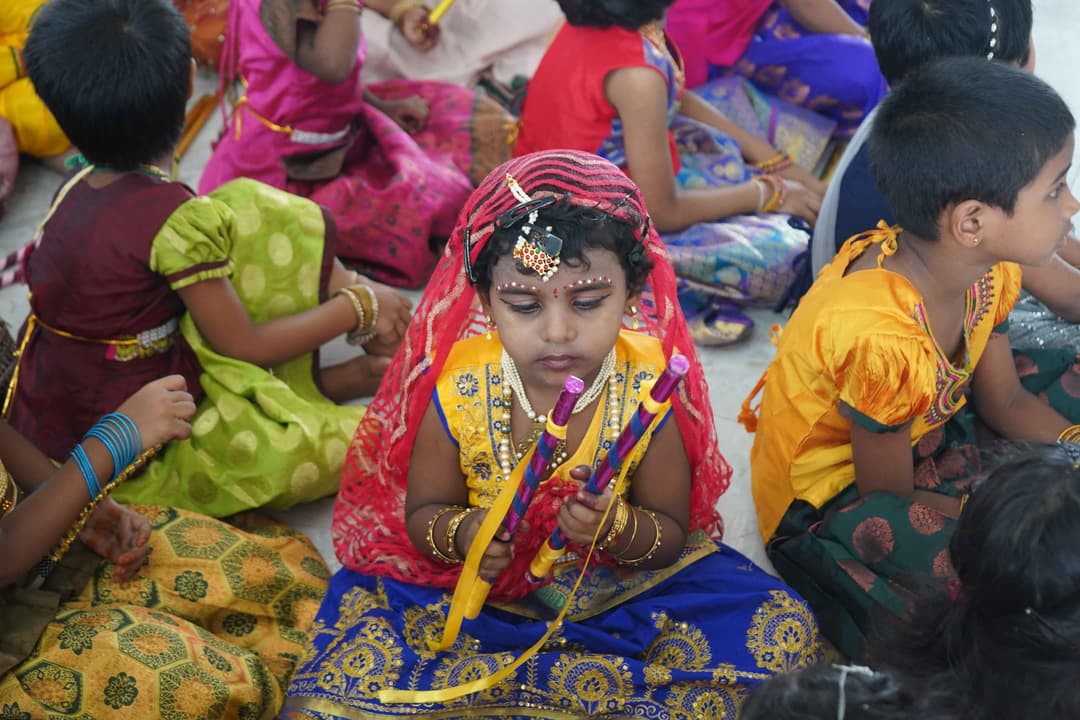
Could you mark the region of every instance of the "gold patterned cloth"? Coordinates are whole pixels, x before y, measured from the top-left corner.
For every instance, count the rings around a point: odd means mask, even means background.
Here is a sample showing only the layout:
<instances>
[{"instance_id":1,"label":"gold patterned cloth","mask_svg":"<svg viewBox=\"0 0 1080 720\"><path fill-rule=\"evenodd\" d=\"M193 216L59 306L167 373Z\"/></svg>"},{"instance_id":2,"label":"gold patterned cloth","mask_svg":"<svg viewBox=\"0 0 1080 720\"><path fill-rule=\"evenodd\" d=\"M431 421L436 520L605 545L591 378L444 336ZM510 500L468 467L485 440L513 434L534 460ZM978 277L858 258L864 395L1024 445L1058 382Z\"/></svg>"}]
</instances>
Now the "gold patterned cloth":
<instances>
[{"instance_id":1,"label":"gold patterned cloth","mask_svg":"<svg viewBox=\"0 0 1080 720\"><path fill-rule=\"evenodd\" d=\"M80 592L50 609L54 616L45 626L30 654L0 678L0 717L22 719L59 717L99 718L112 717L183 719L238 718L248 720L276 717L287 684L325 590L329 571L308 539L278 524L247 515L231 524L174 508L135 507L151 522L151 556L137 578L123 585L112 580L113 564L101 562ZM0 599L0 613L6 626L12 612L31 617L35 597L7 592ZM35 600L47 600L48 583Z\"/></svg>"},{"instance_id":2,"label":"gold patterned cloth","mask_svg":"<svg viewBox=\"0 0 1080 720\"><path fill-rule=\"evenodd\" d=\"M434 652L428 642L442 637L451 595L444 589L344 570L335 575L311 634L311 645L293 680L283 713L286 718L451 717L508 717L568 718L622 716L690 718L734 718L751 687L775 673L788 671L820 661L817 623L803 601L740 554L696 532L677 562L661 571L641 571L622 566L592 565L576 594L570 592L581 571L574 557L556 566L554 582L513 604L487 605L476 620L467 621L450 651ZM493 426L501 396L498 342L471 338L466 353L452 352L437 382L438 402L449 433L459 444L462 467L474 502L489 505L501 479L492 455ZM383 704L378 699L380 690L439 690L488 676L510 664L548 631L548 619L569 602L568 616L546 644L503 682L464 698L435 704ZM633 398L664 365L659 342L625 331L616 346L623 423L636 408ZM607 441L602 432L590 433L567 465L593 461Z\"/></svg>"}]
</instances>

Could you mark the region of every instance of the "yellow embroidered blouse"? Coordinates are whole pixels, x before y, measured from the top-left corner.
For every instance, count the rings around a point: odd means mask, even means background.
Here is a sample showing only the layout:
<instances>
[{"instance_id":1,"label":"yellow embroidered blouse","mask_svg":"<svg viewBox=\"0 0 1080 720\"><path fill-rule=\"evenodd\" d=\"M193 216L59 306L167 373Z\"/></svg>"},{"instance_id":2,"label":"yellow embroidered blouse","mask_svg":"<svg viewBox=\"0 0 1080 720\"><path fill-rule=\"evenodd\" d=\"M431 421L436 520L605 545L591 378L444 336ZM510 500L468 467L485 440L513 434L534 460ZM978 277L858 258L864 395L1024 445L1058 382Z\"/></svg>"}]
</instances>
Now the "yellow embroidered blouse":
<instances>
[{"instance_id":1,"label":"yellow embroidered blouse","mask_svg":"<svg viewBox=\"0 0 1080 720\"><path fill-rule=\"evenodd\" d=\"M881 266L844 275L848 267L873 242L882 240L882 259L895 249L895 236L886 232L852 238L843 246L831 264L825 267L784 330L774 359L766 371L764 391L751 458L752 489L763 539L771 538L790 504L798 498L819 508L855 481L850 435L852 421L872 431L885 432L911 422L912 445L934 428L943 424L965 404L964 391L995 327L1003 323L1020 295L1021 269L1013 263L999 263L968 289L964 332L966 352L962 363L953 362L941 351L930 331L922 297L906 278ZM841 414L841 404L848 406L850 419Z\"/></svg>"},{"instance_id":2,"label":"yellow embroidered blouse","mask_svg":"<svg viewBox=\"0 0 1080 720\"><path fill-rule=\"evenodd\" d=\"M488 507L494 502L504 481L498 461L498 449L502 434L502 383L500 362L502 346L497 334L489 340L483 335L460 341L453 346L436 387L435 402L447 431L459 448L460 467L469 488L470 505ZM623 329L616 342L616 368L621 415L619 429L625 424L666 364L660 341L650 336ZM611 433L607 432L606 411L607 396L606 392L592 409L592 420L582 443L560 467L570 468L583 464L595 467L612 445ZM630 459L629 479L645 453L652 435L651 429L636 447Z\"/></svg>"}]
</instances>

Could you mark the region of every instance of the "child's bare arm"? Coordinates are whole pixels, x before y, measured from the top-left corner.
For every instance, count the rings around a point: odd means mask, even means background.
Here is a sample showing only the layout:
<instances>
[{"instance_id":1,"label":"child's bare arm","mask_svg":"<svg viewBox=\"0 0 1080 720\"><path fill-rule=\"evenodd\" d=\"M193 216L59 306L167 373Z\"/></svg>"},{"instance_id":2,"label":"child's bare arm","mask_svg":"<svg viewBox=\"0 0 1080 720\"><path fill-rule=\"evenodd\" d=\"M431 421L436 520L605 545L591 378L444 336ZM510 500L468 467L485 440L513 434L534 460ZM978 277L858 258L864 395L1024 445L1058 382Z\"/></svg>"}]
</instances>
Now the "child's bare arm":
<instances>
[{"instance_id":1,"label":"child's bare arm","mask_svg":"<svg viewBox=\"0 0 1080 720\"><path fill-rule=\"evenodd\" d=\"M460 511L448 508L469 506L468 489L459 467L458 451L448 436L439 415L436 405L433 400L429 405L419 427L410 461L406 505L406 523L410 539L416 548L426 554L432 554L429 538L435 542L438 550L451 557L466 555L487 511L472 512L458 527L455 547L449 547L447 532L451 521ZM480 571L483 576L494 577L506 567L512 558L512 547L510 543L497 541L490 544L480 564ZM429 534L429 525L434 517L436 521Z\"/></svg>"},{"instance_id":2,"label":"child's bare arm","mask_svg":"<svg viewBox=\"0 0 1080 720\"><path fill-rule=\"evenodd\" d=\"M1080 267L1080 240L1074 234L1070 234L1064 247L1058 252L1058 256L1068 264L1074 267Z\"/></svg>"},{"instance_id":3,"label":"child's bare arm","mask_svg":"<svg viewBox=\"0 0 1080 720\"><path fill-rule=\"evenodd\" d=\"M676 184L667 132L667 87L662 77L650 68L633 67L614 71L605 79L605 95L618 113L623 125L629 174L641 189L658 230L669 232L679 231L698 223L715 221L738 214L756 213L761 196L760 184L752 181L723 188L680 190ZM813 222L820 207L820 198L799 183L791 181L784 204L779 208L779 212L790 212Z\"/></svg>"},{"instance_id":4,"label":"child's bare arm","mask_svg":"<svg viewBox=\"0 0 1080 720\"><path fill-rule=\"evenodd\" d=\"M1059 255L1051 259L1049 263L1043 266L1023 266L1023 287L1058 316L1071 323L1080 323L1080 271Z\"/></svg>"},{"instance_id":5,"label":"child's bare arm","mask_svg":"<svg viewBox=\"0 0 1080 720\"><path fill-rule=\"evenodd\" d=\"M0 422L0 455L6 468L22 491L29 493L34 491L56 472L56 468L46 455L13 428L5 422Z\"/></svg>"},{"instance_id":6,"label":"child's bare arm","mask_svg":"<svg viewBox=\"0 0 1080 720\"><path fill-rule=\"evenodd\" d=\"M672 413L652 439L648 449L634 475L630 493L630 503L655 512L662 526L662 543L653 558L639 567L648 569L668 567L679 557L685 545L688 534L692 472L676 419ZM647 553L651 547L649 534L646 530L645 537L637 538L625 549L619 548L621 556L635 558ZM648 528L648 524L640 524L647 518L639 517L639 528Z\"/></svg>"},{"instance_id":7,"label":"child's bare arm","mask_svg":"<svg viewBox=\"0 0 1080 720\"><path fill-rule=\"evenodd\" d=\"M201 281L179 290L179 294L201 332L214 350L220 354L265 367L270 367L313 351L330 340L354 329L358 320L354 307L345 296L337 296L312 309L259 324L254 324L229 280L218 278Z\"/></svg>"},{"instance_id":8,"label":"child's bare arm","mask_svg":"<svg viewBox=\"0 0 1080 720\"><path fill-rule=\"evenodd\" d=\"M851 429L852 454L857 488L860 496L864 497L874 492L884 492L906 498L933 508L951 517L958 516L960 509L959 500L943 494L916 489L914 485L914 465L910 425L888 432L874 432L854 423Z\"/></svg>"},{"instance_id":9,"label":"child's bare arm","mask_svg":"<svg viewBox=\"0 0 1080 720\"><path fill-rule=\"evenodd\" d=\"M70 460L55 470L39 451L6 424L2 424L0 434L0 455L23 490L30 492L0 522L0 556L5 559L0 565L0 586L16 581L53 548L91 499L85 479L74 461ZM173 439L187 437L191 431L188 421L196 410L182 376L170 376L146 385L124 403L117 411L131 418L139 429L143 450ZM111 476L114 470L111 456L103 444L94 437L81 442L99 482Z\"/></svg>"},{"instance_id":10,"label":"child's bare arm","mask_svg":"<svg viewBox=\"0 0 1080 720\"><path fill-rule=\"evenodd\" d=\"M629 512L633 514L623 531L607 546L607 551L622 559L643 558L651 552L657 539L656 528L646 510L654 514L660 527L660 544L650 558L635 566L645 569L657 569L669 566L677 559L685 546L688 534L691 479L691 470L677 425L672 416L652 438L648 450L634 474L631 484ZM613 526L615 514L614 508L604 523L603 513L610 501L610 486L600 495L588 494L583 487L577 496L568 498L559 512L559 524L568 538L580 544L589 545L597 535L602 542ZM571 477L583 483L589 478L589 467L581 466L571 471ZM604 527L596 533L602 521Z\"/></svg>"},{"instance_id":11,"label":"child's bare arm","mask_svg":"<svg viewBox=\"0 0 1080 720\"><path fill-rule=\"evenodd\" d=\"M657 228L662 231L678 231L695 224L742 213L756 212L759 195L754 183L720 189L680 191L676 185L667 133L667 88L662 76L649 68L625 68L613 72L605 79L605 94L619 115L623 125L629 173L641 189Z\"/></svg>"},{"instance_id":12,"label":"child's bare arm","mask_svg":"<svg viewBox=\"0 0 1080 720\"><path fill-rule=\"evenodd\" d=\"M762 163L775 157L778 151L768 142L748 132L711 105L693 93L685 92L680 109L680 114L715 128L734 140L738 144L743 157L750 163ZM786 178L799 182L818 197L819 203L826 190L826 184L798 165L792 165L776 173Z\"/></svg>"},{"instance_id":13,"label":"child's bare arm","mask_svg":"<svg viewBox=\"0 0 1080 720\"><path fill-rule=\"evenodd\" d=\"M5 559L0 565L0 587L16 581L47 554L75 521L90 499L87 487L74 461L69 461L20 503L0 523L0 556ZM89 440L83 446L98 477L107 477L112 470L112 462L105 446L96 440Z\"/></svg>"},{"instance_id":14,"label":"child's bare arm","mask_svg":"<svg viewBox=\"0 0 1080 720\"><path fill-rule=\"evenodd\" d=\"M1053 443L1070 422L1047 404L1030 393L1021 385L1015 367L1008 337L1002 334L993 334L974 372L972 387L974 400L980 419L992 429L1007 438L1015 440Z\"/></svg>"},{"instance_id":15,"label":"child's bare arm","mask_svg":"<svg viewBox=\"0 0 1080 720\"><path fill-rule=\"evenodd\" d=\"M263 0L260 9L260 18L266 31L282 51L304 70L327 82L340 83L347 79L355 66L360 35L359 15L348 11L337 11L320 20L312 0Z\"/></svg>"}]
</instances>

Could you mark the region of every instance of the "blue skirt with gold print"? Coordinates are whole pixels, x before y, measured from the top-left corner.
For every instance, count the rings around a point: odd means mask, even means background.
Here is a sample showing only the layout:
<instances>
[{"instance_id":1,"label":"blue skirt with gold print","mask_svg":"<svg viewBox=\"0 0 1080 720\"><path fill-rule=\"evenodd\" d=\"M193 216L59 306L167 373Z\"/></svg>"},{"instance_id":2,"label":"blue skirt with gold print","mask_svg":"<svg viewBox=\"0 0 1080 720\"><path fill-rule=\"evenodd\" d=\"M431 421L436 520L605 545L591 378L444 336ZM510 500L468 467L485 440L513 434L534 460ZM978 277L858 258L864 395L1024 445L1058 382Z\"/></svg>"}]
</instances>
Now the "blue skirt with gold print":
<instances>
[{"instance_id":1,"label":"blue skirt with gold print","mask_svg":"<svg viewBox=\"0 0 1080 720\"><path fill-rule=\"evenodd\" d=\"M650 572L605 567L591 569L558 633L509 679L484 691L441 705L383 705L377 699L382 689L429 690L451 687L489 675L509 664L543 635L554 608L565 604L578 571L573 563L560 567L552 584L522 603L486 607L477 620L467 621L453 649L443 652L429 651L428 640L441 637L451 595L443 590L342 570L335 575L311 633L308 654L294 676L282 717L293 719L418 717L437 718L539 718L628 717L688 719L733 718L752 687L770 676L820 662L821 650L817 624L806 604L789 589L734 550L698 536L671 568Z\"/></svg>"}]
</instances>

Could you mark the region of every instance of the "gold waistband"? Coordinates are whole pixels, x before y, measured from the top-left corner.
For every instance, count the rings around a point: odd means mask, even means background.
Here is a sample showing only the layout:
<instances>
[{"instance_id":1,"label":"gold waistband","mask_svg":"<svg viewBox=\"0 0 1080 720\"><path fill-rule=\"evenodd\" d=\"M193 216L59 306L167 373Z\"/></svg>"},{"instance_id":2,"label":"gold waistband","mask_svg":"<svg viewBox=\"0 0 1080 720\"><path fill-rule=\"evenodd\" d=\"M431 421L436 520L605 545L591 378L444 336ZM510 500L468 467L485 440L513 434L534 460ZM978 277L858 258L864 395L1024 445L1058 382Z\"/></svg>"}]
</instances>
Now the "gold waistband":
<instances>
[{"instance_id":1,"label":"gold waistband","mask_svg":"<svg viewBox=\"0 0 1080 720\"><path fill-rule=\"evenodd\" d=\"M27 320L25 330L16 353L15 366L0 414L6 417L18 383L22 361L27 346L36 329L40 328L54 335L73 341L103 346L106 359L119 362L126 362L162 354L172 348L179 331L179 318L173 318L158 326L132 336L110 339L90 338L77 335L52 326L41 320L31 308Z\"/></svg>"}]
</instances>

